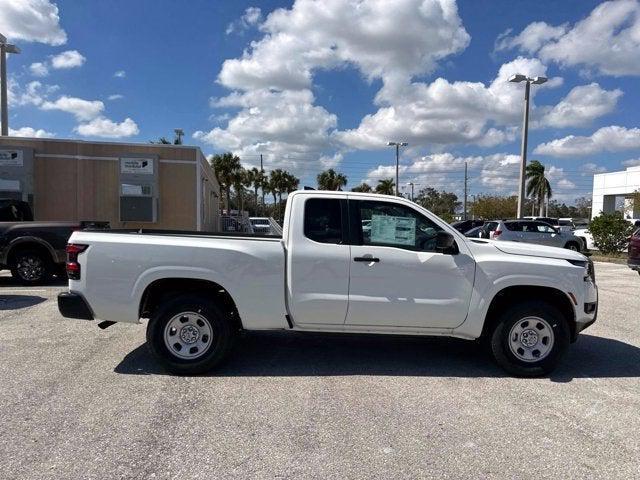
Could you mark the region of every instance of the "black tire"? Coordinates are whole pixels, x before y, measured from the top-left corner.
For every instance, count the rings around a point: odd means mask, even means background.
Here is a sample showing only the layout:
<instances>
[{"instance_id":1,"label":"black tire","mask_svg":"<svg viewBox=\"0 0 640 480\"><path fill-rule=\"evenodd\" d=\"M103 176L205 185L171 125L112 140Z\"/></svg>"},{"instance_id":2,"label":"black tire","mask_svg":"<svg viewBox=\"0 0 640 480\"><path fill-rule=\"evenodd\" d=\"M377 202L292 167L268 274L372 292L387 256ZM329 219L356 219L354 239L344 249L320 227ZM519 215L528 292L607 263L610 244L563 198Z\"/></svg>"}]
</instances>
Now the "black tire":
<instances>
[{"instance_id":1,"label":"black tire","mask_svg":"<svg viewBox=\"0 0 640 480\"><path fill-rule=\"evenodd\" d=\"M577 242L567 242L567 243L564 248L567 249L579 252L581 251L580 246Z\"/></svg>"},{"instance_id":2,"label":"black tire","mask_svg":"<svg viewBox=\"0 0 640 480\"><path fill-rule=\"evenodd\" d=\"M17 280L24 285L40 285L49 281L53 273L53 266L50 256L39 250L28 250L27 249L17 251L11 255L12 258L10 267L13 278Z\"/></svg>"},{"instance_id":3,"label":"black tire","mask_svg":"<svg viewBox=\"0 0 640 480\"><path fill-rule=\"evenodd\" d=\"M236 333L229 316L224 313L213 303L202 296L194 295L180 295L166 300L155 312L149 320L146 333L147 345L154 357L171 373L182 375L197 375L211 371L225 359L232 348ZM199 357L190 359L180 358L165 341L165 331L169 323L179 315L188 312L192 312L200 316L208 323L207 327L210 331L210 338L205 350ZM177 343L181 343L177 335ZM197 338L204 338L203 334Z\"/></svg>"},{"instance_id":4,"label":"black tire","mask_svg":"<svg viewBox=\"0 0 640 480\"><path fill-rule=\"evenodd\" d=\"M493 357L499 366L513 375L524 377L533 377L545 375L551 372L557 365L570 344L570 330L567 320L556 307L543 301L529 301L512 305L501 314L490 338L490 347ZM537 317L549 326L553 334L546 338L552 338L549 350L541 360L530 359L526 362L514 354L511 345L511 337L512 329L523 328L527 322L526 328L537 332L536 320L524 320L528 317ZM518 349L525 355L531 355L531 349L535 349L534 345L526 351L522 348ZM541 343L545 338L541 334L539 338ZM544 324L537 321L538 326ZM523 335L518 340L522 340ZM541 345L542 349L546 348Z\"/></svg>"}]
</instances>

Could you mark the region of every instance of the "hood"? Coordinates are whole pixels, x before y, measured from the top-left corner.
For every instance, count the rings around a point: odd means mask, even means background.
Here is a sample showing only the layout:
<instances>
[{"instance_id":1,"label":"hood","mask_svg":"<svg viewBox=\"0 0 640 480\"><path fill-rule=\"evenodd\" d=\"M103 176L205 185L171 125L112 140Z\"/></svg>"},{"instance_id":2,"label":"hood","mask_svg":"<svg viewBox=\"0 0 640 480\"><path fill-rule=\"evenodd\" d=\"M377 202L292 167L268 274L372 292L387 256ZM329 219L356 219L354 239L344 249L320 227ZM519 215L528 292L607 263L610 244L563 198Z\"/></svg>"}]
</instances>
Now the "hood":
<instances>
[{"instance_id":1,"label":"hood","mask_svg":"<svg viewBox=\"0 0 640 480\"><path fill-rule=\"evenodd\" d=\"M518 255L522 255L538 257L585 261L588 259L583 254L566 249L529 243L519 242L504 241L484 240L491 244L503 253Z\"/></svg>"}]
</instances>

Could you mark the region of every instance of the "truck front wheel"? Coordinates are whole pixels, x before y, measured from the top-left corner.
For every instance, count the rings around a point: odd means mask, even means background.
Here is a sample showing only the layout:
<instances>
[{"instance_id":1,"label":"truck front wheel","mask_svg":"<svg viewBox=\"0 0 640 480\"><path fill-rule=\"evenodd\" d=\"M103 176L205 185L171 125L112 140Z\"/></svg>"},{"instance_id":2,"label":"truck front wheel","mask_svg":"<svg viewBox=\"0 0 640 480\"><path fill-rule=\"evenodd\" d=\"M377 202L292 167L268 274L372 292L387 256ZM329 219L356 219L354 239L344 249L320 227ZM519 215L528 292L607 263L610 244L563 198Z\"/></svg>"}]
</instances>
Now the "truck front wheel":
<instances>
[{"instance_id":1,"label":"truck front wheel","mask_svg":"<svg viewBox=\"0 0 640 480\"><path fill-rule=\"evenodd\" d=\"M570 342L570 332L568 323L564 316L554 305L541 301L525 302L510 306L502 312L494 329L490 341L491 351L496 362L509 373L524 377L532 377L548 374L555 368L566 350Z\"/></svg>"},{"instance_id":2,"label":"truck front wheel","mask_svg":"<svg viewBox=\"0 0 640 480\"><path fill-rule=\"evenodd\" d=\"M213 369L223 361L231 349L235 333L230 319L211 302L204 298L196 295L181 295L166 301L155 311L147 326L147 344L154 357L171 373L185 375L192 375L205 373Z\"/></svg>"}]
</instances>

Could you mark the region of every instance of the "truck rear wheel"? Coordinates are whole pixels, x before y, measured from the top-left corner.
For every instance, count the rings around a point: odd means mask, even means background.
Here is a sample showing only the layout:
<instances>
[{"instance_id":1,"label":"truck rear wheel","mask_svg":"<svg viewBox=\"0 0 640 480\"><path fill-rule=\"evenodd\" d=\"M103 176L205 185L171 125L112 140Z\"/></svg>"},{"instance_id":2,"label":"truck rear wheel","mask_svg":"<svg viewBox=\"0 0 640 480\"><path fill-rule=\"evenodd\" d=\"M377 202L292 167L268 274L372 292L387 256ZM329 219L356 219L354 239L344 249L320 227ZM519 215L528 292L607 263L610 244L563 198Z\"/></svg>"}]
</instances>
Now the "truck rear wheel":
<instances>
[{"instance_id":1,"label":"truck rear wheel","mask_svg":"<svg viewBox=\"0 0 640 480\"><path fill-rule=\"evenodd\" d=\"M225 359L231 349L235 333L230 319L211 302L197 295L180 295L164 302L152 316L147 327L147 344L152 354L170 373L185 375L193 375L205 373L213 369Z\"/></svg>"},{"instance_id":2,"label":"truck rear wheel","mask_svg":"<svg viewBox=\"0 0 640 480\"><path fill-rule=\"evenodd\" d=\"M53 268L50 258L42 252L38 250L26 250L20 250L12 254L11 267L11 272L13 277L25 285L38 285L47 282L51 277Z\"/></svg>"},{"instance_id":3,"label":"truck rear wheel","mask_svg":"<svg viewBox=\"0 0 640 480\"><path fill-rule=\"evenodd\" d=\"M541 301L518 303L507 308L501 315L492 333L490 340L491 351L496 362L509 373L519 376L528 377L541 376L549 373L556 367L567 348L570 342L570 332L568 323L561 312L554 305Z\"/></svg>"}]
</instances>

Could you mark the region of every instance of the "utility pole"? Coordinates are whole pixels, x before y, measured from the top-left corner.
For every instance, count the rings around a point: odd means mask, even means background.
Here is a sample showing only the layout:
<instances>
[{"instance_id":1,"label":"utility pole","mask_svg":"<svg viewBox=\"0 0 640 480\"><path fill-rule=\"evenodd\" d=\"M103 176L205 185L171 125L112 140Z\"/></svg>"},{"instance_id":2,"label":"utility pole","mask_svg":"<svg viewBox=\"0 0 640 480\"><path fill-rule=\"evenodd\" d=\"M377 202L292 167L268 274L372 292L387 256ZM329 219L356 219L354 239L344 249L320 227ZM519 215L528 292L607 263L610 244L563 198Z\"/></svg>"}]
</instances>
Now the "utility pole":
<instances>
[{"instance_id":1,"label":"utility pole","mask_svg":"<svg viewBox=\"0 0 640 480\"><path fill-rule=\"evenodd\" d=\"M468 173L467 175L468 165L466 161L465 160L464 173L464 203L463 201L464 207L464 215L463 220L467 220L467 206L468 184Z\"/></svg>"},{"instance_id":2,"label":"utility pole","mask_svg":"<svg viewBox=\"0 0 640 480\"><path fill-rule=\"evenodd\" d=\"M409 144L406 142L393 142L389 141L388 143L387 141L387 146L395 146L396 148L396 168L395 191L395 195L398 196L399 194L399 148L402 146L406 146Z\"/></svg>"},{"instance_id":3,"label":"utility pole","mask_svg":"<svg viewBox=\"0 0 640 480\"><path fill-rule=\"evenodd\" d=\"M263 217L265 213L265 197L264 186L265 180L264 175L263 160L263 156L264 155L260 154L260 169L262 176L262 184L261 188L262 198L262 207L261 209Z\"/></svg>"},{"instance_id":4,"label":"utility pole","mask_svg":"<svg viewBox=\"0 0 640 480\"><path fill-rule=\"evenodd\" d=\"M11 53L16 54L20 53L20 49L15 45L7 43L7 39L0 33L0 81L1 85L0 90L0 120L2 124L0 134L3 136L8 136L9 123L8 120L8 101L7 86L8 82L7 78L6 61L6 54Z\"/></svg>"}]
</instances>

